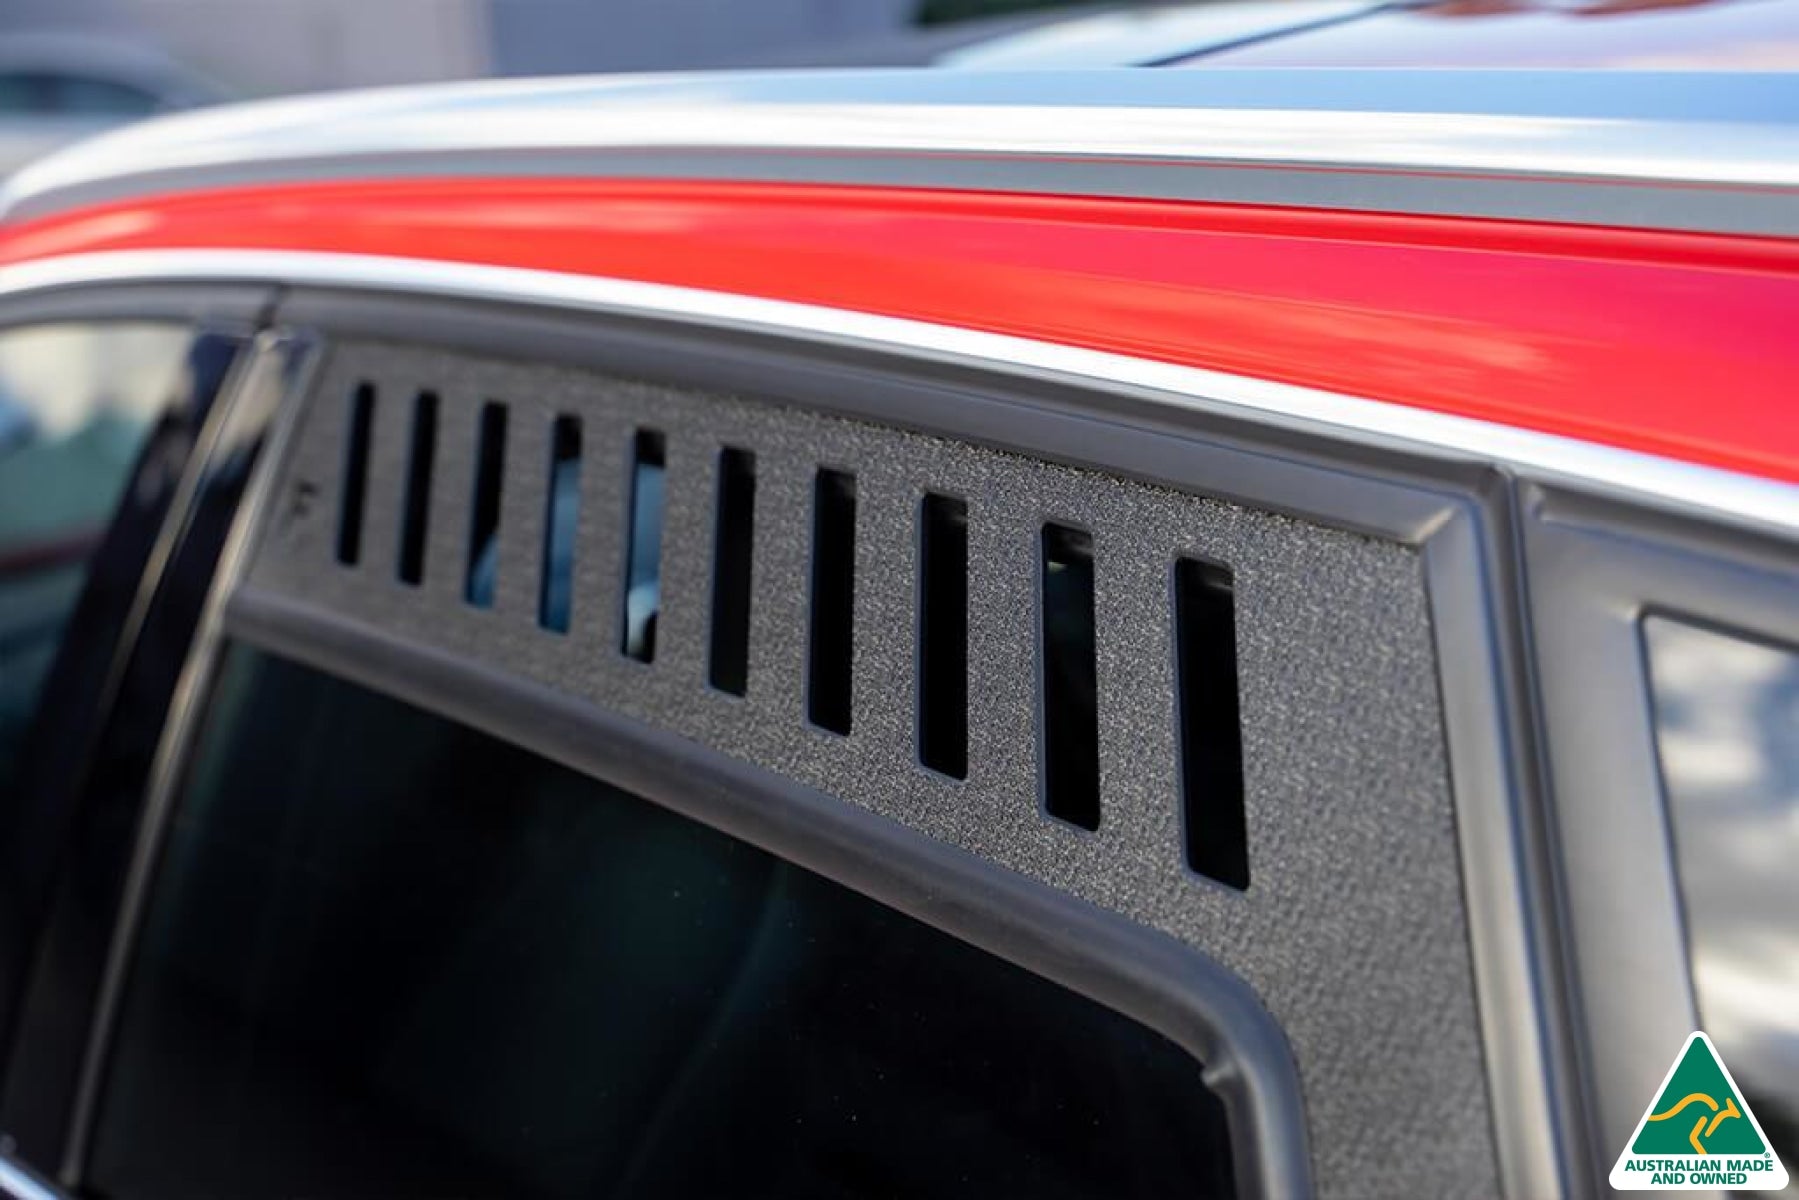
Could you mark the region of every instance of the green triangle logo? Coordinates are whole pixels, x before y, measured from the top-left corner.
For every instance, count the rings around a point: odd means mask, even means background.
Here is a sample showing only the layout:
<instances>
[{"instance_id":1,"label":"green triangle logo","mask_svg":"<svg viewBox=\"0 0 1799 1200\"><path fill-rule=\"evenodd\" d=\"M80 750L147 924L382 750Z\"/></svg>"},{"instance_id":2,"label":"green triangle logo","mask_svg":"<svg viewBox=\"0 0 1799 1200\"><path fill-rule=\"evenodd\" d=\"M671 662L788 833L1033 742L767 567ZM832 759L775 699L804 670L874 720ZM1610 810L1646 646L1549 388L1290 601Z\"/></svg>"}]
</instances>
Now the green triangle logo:
<instances>
[{"instance_id":1,"label":"green triangle logo","mask_svg":"<svg viewBox=\"0 0 1799 1200\"><path fill-rule=\"evenodd\" d=\"M1611 1187L1622 1190L1780 1190L1788 1183L1787 1171L1772 1150L1754 1115L1707 1035L1696 1030L1685 1042L1610 1175Z\"/></svg>"}]
</instances>

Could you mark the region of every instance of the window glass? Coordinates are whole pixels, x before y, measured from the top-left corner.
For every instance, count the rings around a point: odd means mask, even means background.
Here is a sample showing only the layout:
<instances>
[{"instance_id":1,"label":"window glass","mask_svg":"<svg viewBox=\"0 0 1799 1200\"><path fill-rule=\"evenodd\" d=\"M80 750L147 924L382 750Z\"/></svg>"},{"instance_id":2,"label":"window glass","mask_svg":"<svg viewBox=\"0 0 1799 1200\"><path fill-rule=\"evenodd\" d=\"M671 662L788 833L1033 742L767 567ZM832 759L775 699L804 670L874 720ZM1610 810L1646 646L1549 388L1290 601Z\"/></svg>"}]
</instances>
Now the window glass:
<instances>
[{"instance_id":1,"label":"window glass","mask_svg":"<svg viewBox=\"0 0 1799 1200\"><path fill-rule=\"evenodd\" d=\"M45 100L41 77L14 72L0 74L0 116L14 116L44 112Z\"/></svg>"},{"instance_id":2,"label":"window glass","mask_svg":"<svg viewBox=\"0 0 1799 1200\"><path fill-rule=\"evenodd\" d=\"M1659 754L1669 807L1700 1018L1778 1153L1789 1166L1799 1161L1799 650L1751 641L1664 618L1646 620Z\"/></svg>"},{"instance_id":3,"label":"window glass","mask_svg":"<svg viewBox=\"0 0 1799 1200\"><path fill-rule=\"evenodd\" d=\"M53 324L0 331L0 792L10 777L38 695L86 577L88 563L105 530L153 424L180 390L192 334L178 325L120 324Z\"/></svg>"},{"instance_id":4,"label":"window glass","mask_svg":"<svg viewBox=\"0 0 1799 1200\"><path fill-rule=\"evenodd\" d=\"M89 1181L107 1197L865 1196L1204 1197L1231 1194L1225 1112L1187 1053L1135 1022L765 852L497 740L286 661L238 647L229 652L171 829L123 1009L95 1136Z\"/></svg>"},{"instance_id":5,"label":"window glass","mask_svg":"<svg viewBox=\"0 0 1799 1200\"><path fill-rule=\"evenodd\" d=\"M57 113L71 115L133 117L149 115L159 108L157 97L137 87L107 79L69 75L49 76L48 91L50 108Z\"/></svg>"},{"instance_id":6,"label":"window glass","mask_svg":"<svg viewBox=\"0 0 1799 1200\"><path fill-rule=\"evenodd\" d=\"M101 117L137 117L152 114L162 106L158 96L133 85L105 78L36 71L0 73L0 116L13 115Z\"/></svg>"}]
</instances>

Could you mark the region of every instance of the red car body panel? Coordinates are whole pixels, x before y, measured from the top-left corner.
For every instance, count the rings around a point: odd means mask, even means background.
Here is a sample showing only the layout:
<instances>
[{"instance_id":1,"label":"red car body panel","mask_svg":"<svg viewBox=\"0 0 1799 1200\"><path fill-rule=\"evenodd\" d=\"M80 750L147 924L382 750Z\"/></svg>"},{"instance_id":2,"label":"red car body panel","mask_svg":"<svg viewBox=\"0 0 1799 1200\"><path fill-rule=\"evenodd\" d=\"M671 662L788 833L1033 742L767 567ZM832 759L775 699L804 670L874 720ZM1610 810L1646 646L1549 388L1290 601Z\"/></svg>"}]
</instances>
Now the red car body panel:
<instances>
[{"instance_id":1,"label":"red car body panel","mask_svg":"<svg viewBox=\"0 0 1799 1200\"><path fill-rule=\"evenodd\" d=\"M14 226L0 234L0 266L83 252L188 248L350 253L542 270L684 286L926 321L1269 379L1550 433L1785 481L1799 481L1799 337L1799 245L1780 239L1478 219L1158 201L857 186L523 178L424 178L244 187L164 195L81 209Z\"/></svg>"}]
</instances>

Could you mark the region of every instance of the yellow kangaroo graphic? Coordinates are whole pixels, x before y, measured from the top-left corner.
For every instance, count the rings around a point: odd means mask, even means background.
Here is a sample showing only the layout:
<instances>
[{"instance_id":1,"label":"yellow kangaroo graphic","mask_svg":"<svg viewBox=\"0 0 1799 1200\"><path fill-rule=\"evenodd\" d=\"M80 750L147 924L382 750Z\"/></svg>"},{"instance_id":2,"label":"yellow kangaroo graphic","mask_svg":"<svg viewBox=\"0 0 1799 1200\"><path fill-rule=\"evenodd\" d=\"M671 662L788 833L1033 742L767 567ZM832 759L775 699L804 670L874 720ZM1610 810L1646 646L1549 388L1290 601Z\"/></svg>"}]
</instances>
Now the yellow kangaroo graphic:
<instances>
[{"instance_id":1,"label":"yellow kangaroo graphic","mask_svg":"<svg viewBox=\"0 0 1799 1200\"><path fill-rule=\"evenodd\" d=\"M1721 1111L1718 1103L1708 1094L1695 1092L1684 1097L1669 1110L1648 1116L1648 1121L1660 1121L1672 1118L1693 1103L1703 1103L1717 1115L1702 1114L1689 1136L1689 1141L1701 1156L1709 1153L1700 1138L1710 1138L1721 1122L1728 1118L1742 1116L1741 1112L1736 1108L1733 1097L1728 1097L1725 1105Z\"/></svg>"}]
</instances>

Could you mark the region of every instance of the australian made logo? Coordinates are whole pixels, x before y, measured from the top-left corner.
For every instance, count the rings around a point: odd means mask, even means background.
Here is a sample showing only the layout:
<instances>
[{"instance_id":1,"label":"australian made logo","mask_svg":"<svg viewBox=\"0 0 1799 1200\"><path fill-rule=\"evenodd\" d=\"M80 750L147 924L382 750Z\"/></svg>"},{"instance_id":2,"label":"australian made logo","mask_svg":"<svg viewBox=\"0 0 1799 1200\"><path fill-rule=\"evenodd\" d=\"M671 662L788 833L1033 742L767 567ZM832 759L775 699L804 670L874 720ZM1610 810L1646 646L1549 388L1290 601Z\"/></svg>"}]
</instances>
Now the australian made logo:
<instances>
[{"instance_id":1,"label":"australian made logo","mask_svg":"<svg viewBox=\"0 0 1799 1200\"><path fill-rule=\"evenodd\" d=\"M1693 1032L1678 1055L1610 1175L1611 1187L1621 1190L1779 1190L1787 1185L1788 1175L1706 1033Z\"/></svg>"}]
</instances>

